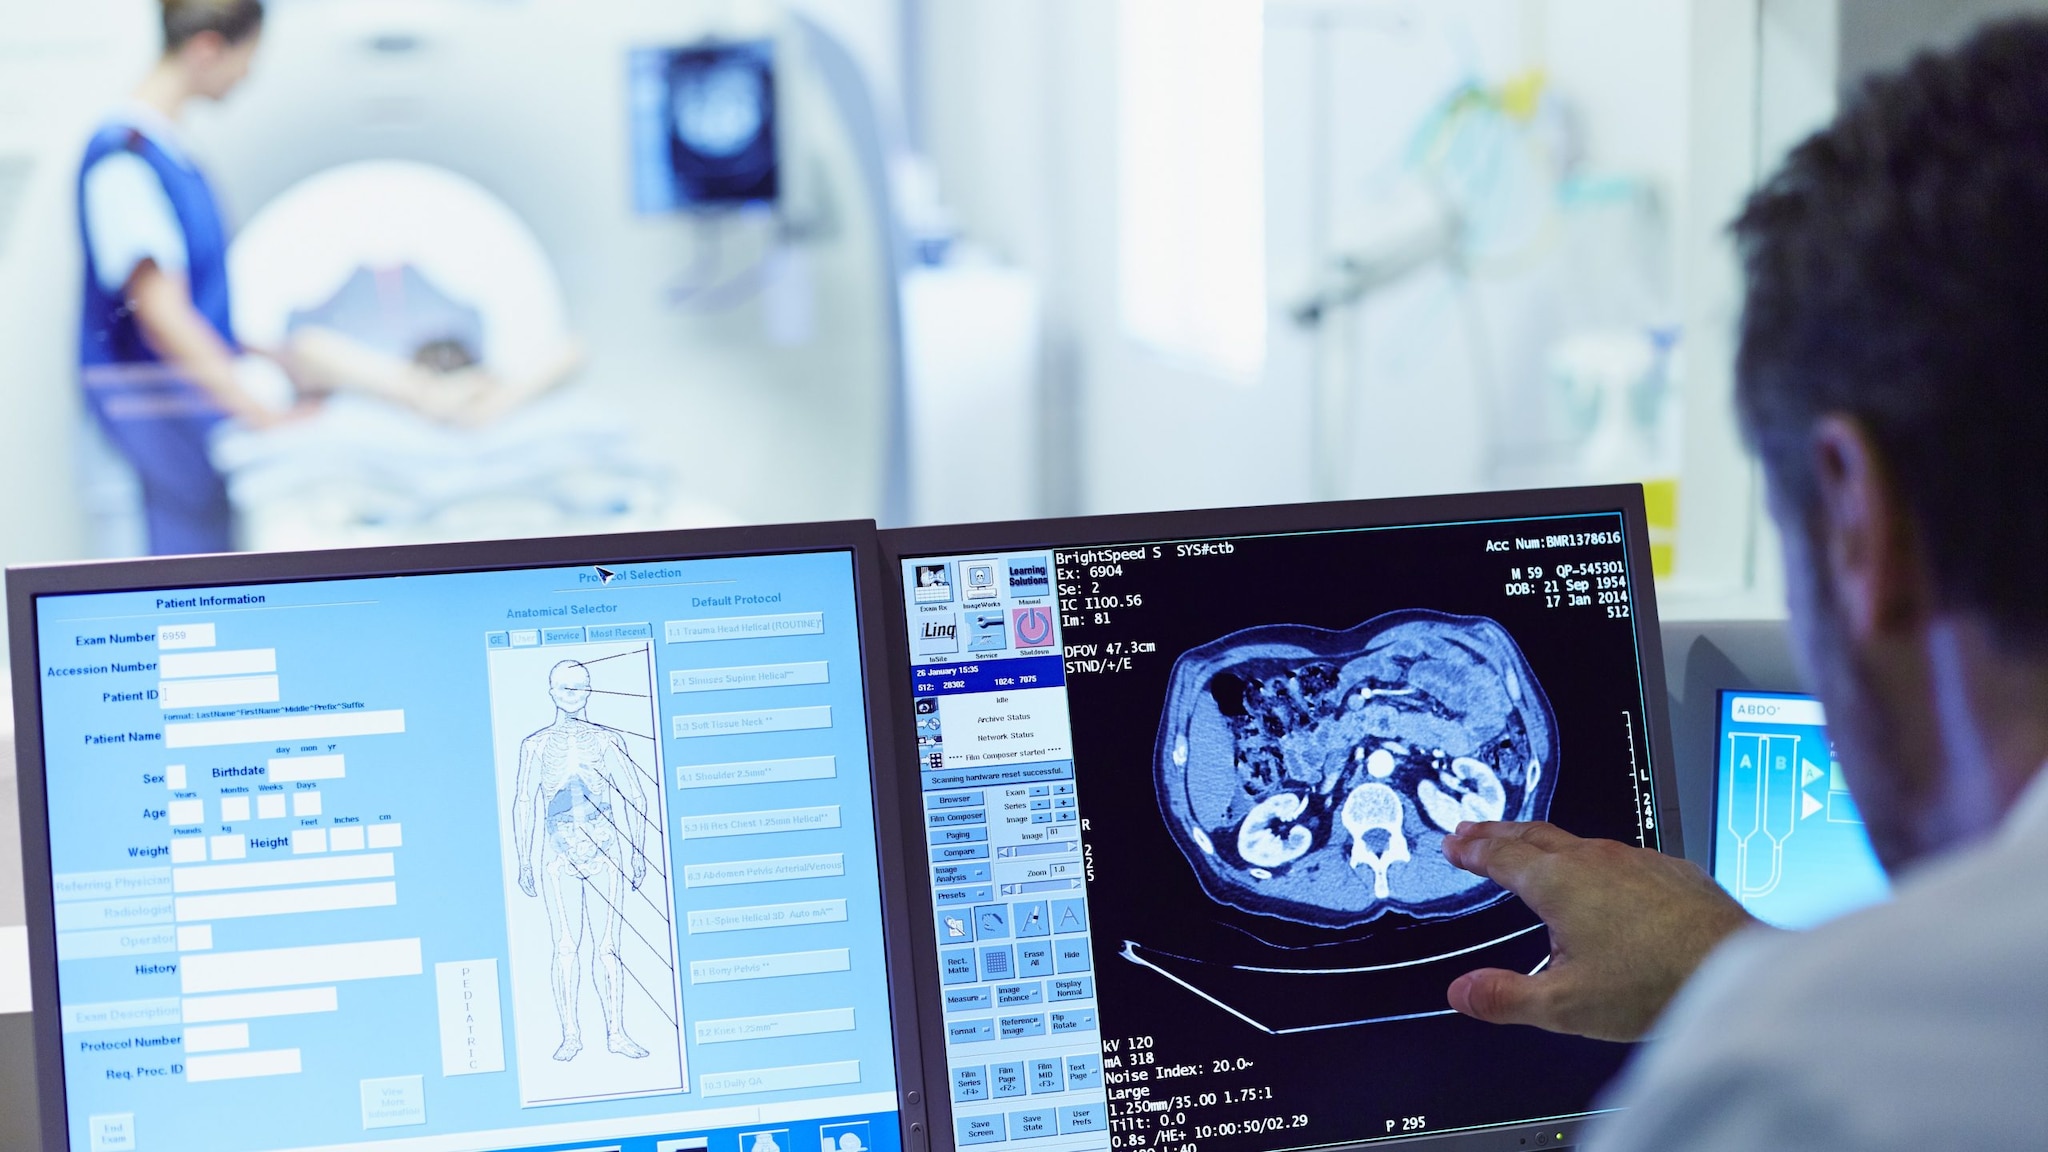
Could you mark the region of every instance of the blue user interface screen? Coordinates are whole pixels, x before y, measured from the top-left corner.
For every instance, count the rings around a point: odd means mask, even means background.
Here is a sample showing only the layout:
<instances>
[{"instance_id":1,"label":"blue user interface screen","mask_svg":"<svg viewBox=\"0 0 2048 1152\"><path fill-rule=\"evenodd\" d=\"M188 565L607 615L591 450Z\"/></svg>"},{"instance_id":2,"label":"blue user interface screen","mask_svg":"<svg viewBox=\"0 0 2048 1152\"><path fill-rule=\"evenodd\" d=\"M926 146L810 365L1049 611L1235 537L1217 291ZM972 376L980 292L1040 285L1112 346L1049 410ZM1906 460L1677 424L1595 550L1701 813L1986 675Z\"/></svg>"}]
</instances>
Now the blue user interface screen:
<instances>
[{"instance_id":1,"label":"blue user interface screen","mask_svg":"<svg viewBox=\"0 0 2048 1152\"><path fill-rule=\"evenodd\" d=\"M1890 889L1832 750L1820 701L1805 695L1749 691L1722 691L1720 698L1714 856L1715 877L1753 916L1783 928L1805 928L1887 898Z\"/></svg>"},{"instance_id":2,"label":"blue user interface screen","mask_svg":"<svg viewBox=\"0 0 2048 1152\"><path fill-rule=\"evenodd\" d=\"M1631 571L1619 513L1204 539L1138 540L904 558L901 574L955 1142L968 1148L1197 1148L1204 1152L1259 1152L1410 1138L1582 1116L1628 1052L1621 1046L1480 1024L1451 1013L1444 995L1453 978L1478 967L1536 970L1548 963L1548 938L1537 918L1498 886L1449 865L1443 837L1464 820L1549 819L1574 832L1659 846L1634 608L1648 574Z\"/></svg>"},{"instance_id":3,"label":"blue user interface screen","mask_svg":"<svg viewBox=\"0 0 2048 1152\"><path fill-rule=\"evenodd\" d=\"M404 1148L410 1152L600 1148L632 1152L858 1152L899 1147L868 732L852 555L831 552L49 596L36 603L66 1100L71 1149L194 1152Z\"/></svg>"}]
</instances>

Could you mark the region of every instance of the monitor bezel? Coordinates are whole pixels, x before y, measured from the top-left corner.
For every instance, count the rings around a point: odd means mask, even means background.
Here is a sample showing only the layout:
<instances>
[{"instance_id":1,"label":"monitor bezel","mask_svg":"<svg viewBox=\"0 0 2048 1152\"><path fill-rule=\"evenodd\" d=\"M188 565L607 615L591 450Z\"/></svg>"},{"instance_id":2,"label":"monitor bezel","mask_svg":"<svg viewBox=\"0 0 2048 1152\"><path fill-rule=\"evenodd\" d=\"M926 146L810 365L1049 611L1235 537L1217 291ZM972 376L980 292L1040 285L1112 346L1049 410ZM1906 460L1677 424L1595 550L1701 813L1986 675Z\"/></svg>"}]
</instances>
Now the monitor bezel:
<instances>
[{"instance_id":1,"label":"monitor bezel","mask_svg":"<svg viewBox=\"0 0 2048 1152\"><path fill-rule=\"evenodd\" d=\"M1718 745L1720 694L1724 689L1804 693L1790 647L1785 619L1674 620L1661 628L1670 698L1671 728L1680 787L1691 801L1683 808L1692 833L1686 837L1687 857L1712 874L1718 799Z\"/></svg>"},{"instance_id":2,"label":"monitor bezel","mask_svg":"<svg viewBox=\"0 0 2048 1152\"><path fill-rule=\"evenodd\" d=\"M227 554L9 567L6 576L19 797L40 1131L48 1152L82 1152L71 1144L57 983L56 941L35 604L43 596L460 573L831 552L851 554L868 726L868 749L875 792L876 843L896 1078L896 1101L904 1152L925 1152L927 1082L915 969L912 907L903 870L902 797L908 789L898 751L894 676L878 673L877 663L889 659L887 611L875 601L892 594L871 520L295 552Z\"/></svg>"},{"instance_id":3,"label":"monitor bezel","mask_svg":"<svg viewBox=\"0 0 2048 1152\"><path fill-rule=\"evenodd\" d=\"M1215 509L1152 512L890 529L880 532L882 551L896 593L889 604L892 694L907 703L911 698L911 657L903 575L904 561L935 556L1339 530L1429 526L1433 524L1608 513L1621 515L1648 750L1663 854L1685 857L1666 680L1643 489L1639 483ZM951 1150L955 1136L947 1063L935 924L928 914L912 918L912 934L925 1053L933 1071L928 1078L933 1148ZM1438 1133L1392 1144L1366 1142L1359 1148L1424 1146L1476 1150L1513 1147L1502 1138L1539 1128L1567 1131L1569 1144L1590 1112L1563 1119L1518 1121L1455 1133ZM911 886L909 897L926 912L931 906L930 870L920 843L905 838L902 870ZM915 826L923 818L913 762L903 788L905 827ZM915 718L906 705L897 717L899 747L915 759Z\"/></svg>"}]
</instances>

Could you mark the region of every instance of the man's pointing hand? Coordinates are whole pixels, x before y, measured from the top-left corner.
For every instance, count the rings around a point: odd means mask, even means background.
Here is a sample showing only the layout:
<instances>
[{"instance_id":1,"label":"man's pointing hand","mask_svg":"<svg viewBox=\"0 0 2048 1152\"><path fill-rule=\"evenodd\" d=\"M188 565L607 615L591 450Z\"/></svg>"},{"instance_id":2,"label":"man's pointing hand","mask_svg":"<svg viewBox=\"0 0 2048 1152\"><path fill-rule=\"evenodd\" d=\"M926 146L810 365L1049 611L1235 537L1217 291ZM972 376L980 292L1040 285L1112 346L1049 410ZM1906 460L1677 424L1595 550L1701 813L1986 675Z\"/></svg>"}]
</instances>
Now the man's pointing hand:
<instances>
[{"instance_id":1,"label":"man's pointing hand","mask_svg":"<svg viewBox=\"0 0 2048 1152\"><path fill-rule=\"evenodd\" d=\"M1443 840L1444 855L1456 866L1493 880L1521 898L1549 926L1552 962L1535 976L1492 968L1471 972L1453 981L1447 993L1450 1006L1463 1014L1494 1023L1531 1025L1548 1030L1623 1042L1640 1039L1710 951L1726 937L1756 922L1699 868L1683 860L1609 840L1582 839L1547 823L1467 822Z\"/></svg>"}]
</instances>

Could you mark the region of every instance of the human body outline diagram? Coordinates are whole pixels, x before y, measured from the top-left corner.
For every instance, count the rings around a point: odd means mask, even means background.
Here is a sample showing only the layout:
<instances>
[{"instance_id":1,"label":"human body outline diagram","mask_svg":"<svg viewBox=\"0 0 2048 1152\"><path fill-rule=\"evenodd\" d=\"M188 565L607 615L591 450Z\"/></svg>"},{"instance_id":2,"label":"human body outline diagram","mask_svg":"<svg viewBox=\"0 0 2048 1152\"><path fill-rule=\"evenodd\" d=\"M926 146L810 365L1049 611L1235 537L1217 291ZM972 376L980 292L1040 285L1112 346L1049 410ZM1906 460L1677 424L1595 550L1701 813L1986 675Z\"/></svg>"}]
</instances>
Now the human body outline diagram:
<instances>
[{"instance_id":1,"label":"human body outline diagram","mask_svg":"<svg viewBox=\"0 0 2048 1152\"><path fill-rule=\"evenodd\" d=\"M554 721L521 741L513 814L520 891L545 903L554 946L551 980L562 1039L552 1058L567 1063L583 1050L580 999L583 941L591 939L590 973L602 1011L608 1051L636 1060L649 1053L627 1034L624 1007L626 973L620 952L625 919L622 909L629 890L637 892L647 877L647 799L639 767L617 733L586 718L593 683L587 665L567 658L549 671L549 694L555 705Z\"/></svg>"}]
</instances>

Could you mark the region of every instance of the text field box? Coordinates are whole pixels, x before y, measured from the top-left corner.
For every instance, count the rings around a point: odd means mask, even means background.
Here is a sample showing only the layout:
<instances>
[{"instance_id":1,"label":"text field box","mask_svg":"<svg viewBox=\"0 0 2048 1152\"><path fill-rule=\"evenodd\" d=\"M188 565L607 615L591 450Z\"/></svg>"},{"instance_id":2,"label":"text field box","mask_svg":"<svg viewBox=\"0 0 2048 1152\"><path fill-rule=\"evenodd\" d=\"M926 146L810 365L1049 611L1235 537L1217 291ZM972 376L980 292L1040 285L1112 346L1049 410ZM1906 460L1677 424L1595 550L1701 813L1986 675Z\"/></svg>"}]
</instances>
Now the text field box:
<instances>
[{"instance_id":1,"label":"text field box","mask_svg":"<svg viewBox=\"0 0 2048 1152\"><path fill-rule=\"evenodd\" d=\"M186 1063L186 1080L191 1083L297 1074L301 1071L301 1053L298 1048L241 1052L220 1055L188 1056Z\"/></svg>"},{"instance_id":2,"label":"text field box","mask_svg":"<svg viewBox=\"0 0 2048 1152\"><path fill-rule=\"evenodd\" d=\"M182 959L181 991L187 995L269 988L284 986L419 975L422 971L420 939L409 938L230 952L188 954Z\"/></svg>"},{"instance_id":3,"label":"text field box","mask_svg":"<svg viewBox=\"0 0 2048 1152\"><path fill-rule=\"evenodd\" d=\"M705 984L850 971L850 949L835 948L808 951L691 961L690 978L692 984Z\"/></svg>"},{"instance_id":4,"label":"text field box","mask_svg":"<svg viewBox=\"0 0 2048 1152\"><path fill-rule=\"evenodd\" d=\"M164 894L171 891L171 868L142 868L107 871L58 873L52 877L53 896L57 902Z\"/></svg>"},{"instance_id":5,"label":"text field box","mask_svg":"<svg viewBox=\"0 0 2048 1152\"><path fill-rule=\"evenodd\" d=\"M173 869L172 886L176 893L209 892L243 888L278 887L294 885L387 878L395 875L394 859L388 852L307 860L294 859L186 867Z\"/></svg>"},{"instance_id":6,"label":"text field box","mask_svg":"<svg viewBox=\"0 0 2048 1152\"><path fill-rule=\"evenodd\" d=\"M187 1053L201 1053L238 1050L248 1048L250 1043L249 1027L246 1023L224 1024L196 1026L184 1029L184 1048Z\"/></svg>"},{"instance_id":7,"label":"text field box","mask_svg":"<svg viewBox=\"0 0 2048 1152\"><path fill-rule=\"evenodd\" d=\"M262 648L163 653L159 659L159 674L162 679L177 679L253 675L277 672L275 648Z\"/></svg>"},{"instance_id":8,"label":"text field box","mask_svg":"<svg viewBox=\"0 0 2048 1152\"><path fill-rule=\"evenodd\" d=\"M835 829L841 827L841 812L839 804L808 807L685 816L681 823L682 837L687 840L766 834L807 830Z\"/></svg>"},{"instance_id":9,"label":"text field box","mask_svg":"<svg viewBox=\"0 0 2048 1152\"><path fill-rule=\"evenodd\" d=\"M699 1045L853 1031L856 1026L852 1007L698 1021L695 1026L695 1039Z\"/></svg>"},{"instance_id":10,"label":"text field box","mask_svg":"<svg viewBox=\"0 0 2048 1152\"><path fill-rule=\"evenodd\" d=\"M216 626L212 623L193 623L174 625L160 625L157 631L159 649L165 651L185 649L212 648L216 642Z\"/></svg>"},{"instance_id":11,"label":"text field box","mask_svg":"<svg viewBox=\"0 0 2048 1152\"><path fill-rule=\"evenodd\" d=\"M159 704L163 710L278 702L280 698L279 678L273 675L200 680L170 680L161 682L159 688Z\"/></svg>"},{"instance_id":12,"label":"text field box","mask_svg":"<svg viewBox=\"0 0 2048 1152\"><path fill-rule=\"evenodd\" d=\"M276 784L340 779L345 778L345 756L338 754L269 758L267 762L268 781Z\"/></svg>"},{"instance_id":13,"label":"text field box","mask_svg":"<svg viewBox=\"0 0 2048 1152\"><path fill-rule=\"evenodd\" d=\"M160 896L148 896L105 901L86 901L55 904L55 924L57 931L64 932L90 929L168 923L171 918L168 898Z\"/></svg>"},{"instance_id":14,"label":"text field box","mask_svg":"<svg viewBox=\"0 0 2048 1152\"><path fill-rule=\"evenodd\" d=\"M820 1064L792 1066L746 1071L708 1073L700 1077L701 1090L705 1097L718 1097L772 1091L858 1083L860 1078L859 1061L852 1060Z\"/></svg>"},{"instance_id":15,"label":"text field box","mask_svg":"<svg viewBox=\"0 0 2048 1152\"><path fill-rule=\"evenodd\" d=\"M322 740L359 736L401 734L405 731L404 710L341 712L166 724L165 729L166 748L213 747L252 743L281 743Z\"/></svg>"},{"instance_id":16,"label":"text field box","mask_svg":"<svg viewBox=\"0 0 2048 1152\"><path fill-rule=\"evenodd\" d=\"M56 942L59 960L64 960L146 955L176 951L176 932L174 926L163 926L103 929L58 933Z\"/></svg>"},{"instance_id":17,"label":"text field box","mask_svg":"<svg viewBox=\"0 0 2048 1152\"><path fill-rule=\"evenodd\" d=\"M846 870L842 852L812 855L686 865L683 872L685 888L695 888L842 876Z\"/></svg>"},{"instance_id":18,"label":"text field box","mask_svg":"<svg viewBox=\"0 0 2048 1152\"><path fill-rule=\"evenodd\" d=\"M695 669L679 669L670 671L670 691L674 694L805 685L820 685L829 683L828 661L804 662Z\"/></svg>"},{"instance_id":19,"label":"text field box","mask_svg":"<svg viewBox=\"0 0 2048 1152\"><path fill-rule=\"evenodd\" d=\"M1761 697L1736 695L1729 699L1729 718L1734 721L1795 726L1825 727L1824 707L1815 699L1791 697Z\"/></svg>"},{"instance_id":20,"label":"text field box","mask_svg":"<svg viewBox=\"0 0 2048 1152\"><path fill-rule=\"evenodd\" d=\"M675 715L672 719L672 732L675 739L732 735L746 735L831 728L831 705L820 705L761 710Z\"/></svg>"},{"instance_id":21,"label":"text field box","mask_svg":"<svg viewBox=\"0 0 2048 1152\"><path fill-rule=\"evenodd\" d=\"M848 919L847 901L841 897L809 901L698 910L687 913L687 932L698 934L842 922Z\"/></svg>"},{"instance_id":22,"label":"text field box","mask_svg":"<svg viewBox=\"0 0 2048 1152\"><path fill-rule=\"evenodd\" d=\"M785 636L818 635L824 633L823 612L808 612L666 621L665 626L666 639L670 644Z\"/></svg>"},{"instance_id":23,"label":"text field box","mask_svg":"<svg viewBox=\"0 0 2048 1152\"><path fill-rule=\"evenodd\" d=\"M681 766L674 769L678 788L701 788L836 778L836 756L823 756Z\"/></svg>"},{"instance_id":24,"label":"text field box","mask_svg":"<svg viewBox=\"0 0 2048 1152\"><path fill-rule=\"evenodd\" d=\"M179 1022L179 1001L173 998L62 1005L62 1027L64 1033L142 1028L175 1027Z\"/></svg>"},{"instance_id":25,"label":"text field box","mask_svg":"<svg viewBox=\"0 0 2048 1152\"><path fill-rule=\"evenodd\" d=\"M181 1009L182 1023L193 1024L334 1012L338 1010L337 988L329 986L182 999Z\"/></svg>"},{"instance_id":26,"label":"text field box","mask_svg":"<svg viewBox=\"0 0 2048 1152\"><path fill-rule=\"evenodd\" d=\"M308 888L276 888L207 895L181 896L176 898L178 921L190 921L243 918L288 914L395 906L397 902L395 882L323 886Z\"/></svg>"}]
</instances>

